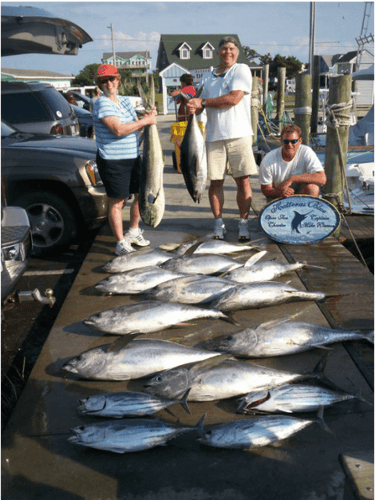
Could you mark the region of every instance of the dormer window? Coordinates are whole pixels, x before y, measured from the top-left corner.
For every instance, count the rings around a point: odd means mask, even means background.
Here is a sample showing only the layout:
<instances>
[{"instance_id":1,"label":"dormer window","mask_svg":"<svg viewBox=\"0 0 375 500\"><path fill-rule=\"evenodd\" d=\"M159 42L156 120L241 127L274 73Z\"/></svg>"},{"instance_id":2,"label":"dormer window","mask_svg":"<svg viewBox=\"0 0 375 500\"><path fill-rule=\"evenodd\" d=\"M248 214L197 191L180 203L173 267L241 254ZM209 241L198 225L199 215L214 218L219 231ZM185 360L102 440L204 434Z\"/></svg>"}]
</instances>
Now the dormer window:
<instances>
[{"instance_id":1,"label":"dormer window","mask_svg":"<svg viewBox=\"0 0 375 500\"><path fill-rule=\"evenodd\" d=\"M190 52L192 49L188 44L184 42L178 49L180 54L180 59L190 59Z\"/></svg>"},{"instance_id":2,"label":"dormer window","mask_svg":"<svg viewBox=\"0 0 375 500\"><path fill-rule=\"evenodd\" d=\"M208 42L207 42L201 47L203 58L204 59L212 59L214 55L214 47Z\"/></svg>"}]
</instances>

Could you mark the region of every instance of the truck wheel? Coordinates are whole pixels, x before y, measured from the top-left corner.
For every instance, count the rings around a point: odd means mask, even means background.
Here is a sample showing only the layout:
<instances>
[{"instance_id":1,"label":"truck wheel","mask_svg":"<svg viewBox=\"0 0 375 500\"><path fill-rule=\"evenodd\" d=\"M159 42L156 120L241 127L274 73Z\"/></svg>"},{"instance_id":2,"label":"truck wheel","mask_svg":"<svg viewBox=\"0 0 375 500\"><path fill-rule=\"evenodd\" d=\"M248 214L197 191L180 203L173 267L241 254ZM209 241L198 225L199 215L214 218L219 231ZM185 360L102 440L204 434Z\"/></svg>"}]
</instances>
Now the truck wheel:
<instances>
[{"instance_id":1,"label":"truck wheel","mask_svg":"<svg viewBox=\"0 0 375 500\"><path fill-rule=\"evenodd\" d=\"M45 254L53 252L70 243L77 234L77 222L74 212L64 200L52 193L44 192L32 192L22 196L12 202L12 205L24 208L27 212L30 221L33 244L33 254Z\"/></svg>"}]
</instances>

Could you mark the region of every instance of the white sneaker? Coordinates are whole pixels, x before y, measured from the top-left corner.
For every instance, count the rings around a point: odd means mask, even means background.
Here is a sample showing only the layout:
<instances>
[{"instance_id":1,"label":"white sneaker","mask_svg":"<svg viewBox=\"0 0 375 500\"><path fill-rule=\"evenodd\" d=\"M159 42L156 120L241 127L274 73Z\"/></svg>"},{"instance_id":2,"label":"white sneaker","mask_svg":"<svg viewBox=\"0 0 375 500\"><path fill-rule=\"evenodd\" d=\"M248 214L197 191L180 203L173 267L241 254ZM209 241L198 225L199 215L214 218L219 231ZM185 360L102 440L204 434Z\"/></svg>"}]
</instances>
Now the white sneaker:
<instances>
[{"instance_id":1,"label":"white sneaker","mask_svg":"<svg viewBox=\"0 0 375 500\"><path fill-rule=\"evenodd\" d=\"M134 232L130 230L129 230L125 233L124 238L129 244L134 244L141 247L149 246L150 245L150 241L144 239L143 234L142 236L143 231L142 230L138 228L138 233L134 234Z\"/></svg>"},{"instance_id":2,"label":"white sneaker","mask_svg":"<svg viewBox=\"0 0 375 500\"><path fill-rule=\"evenodd\" d=\"M224 225L223 219L217 219L215 220L214 231L214 239L216 239L223 240L226 233L225 223Z\"/></svg>"},{"instance_id":3,"label":"white sneaker","mask_svg":"<svg viewBox=\"0 0 375 500\"><path fill-rule=\"evenodd\" d=\"M250 232L248 228L248 220L246 219L240 219L239 224L239 235L238 237L239 241L243 242L247 242L250 241Z\"/></svg>"},{"instance_id":4,"label":"white sneaker","mask_svg":"<svg viewBox=\"0 0 375 500\"><path fill-rule=\"evenodd\" d=\"M135 250L128 241L124 240L117 242L115 250L115 254L118 256L125 255L135 251Z\"/></svg>"}]
</instances>

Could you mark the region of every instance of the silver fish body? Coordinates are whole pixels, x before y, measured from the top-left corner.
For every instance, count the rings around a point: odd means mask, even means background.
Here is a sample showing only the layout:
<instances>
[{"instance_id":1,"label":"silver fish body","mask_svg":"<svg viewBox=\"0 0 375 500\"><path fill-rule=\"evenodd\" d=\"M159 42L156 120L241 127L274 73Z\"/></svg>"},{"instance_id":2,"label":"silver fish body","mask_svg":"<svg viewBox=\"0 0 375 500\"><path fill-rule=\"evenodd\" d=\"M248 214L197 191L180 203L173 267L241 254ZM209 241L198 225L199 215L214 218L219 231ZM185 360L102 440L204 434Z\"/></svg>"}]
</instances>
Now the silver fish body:
<instances>
[{"instance_id":1,"label":"silver fish body","mask_svg":"<svg viewBox=\"0 0 375 500\"><path fill-rule=\"evenodd\" d=\"M223 273L236 268L241 267L243 263L229 257L221 255L210 255L206 254L204 255L193 255L190 257L182 257L176 258L168 262L161 264L162 268L177 272L188 274L198 274L211 275Z\"/></svg>"},{"instance_id":2,"label":"silver fish body","mask_svg":"<svg viewBox=\"0 0 375 500\"><path fill-rule=\"evenodd\" d=\"M120 273L139 268L150 266L157 266L174 257L173 255L158 249L148 250L144 251L138 251L125 255L119 256L110 261L103 266L103 271L110 273Z\"/></svg>"},{"instance_id":3,"label":"silver fish body","mask_svg":"<svg viewBox=\"0 0 375 500\"><path fill-rule=\"evenodd\" d=\"M175 424L164 422L159 419L128 419L130 420L108 421L79 426L71 430L76 435L71 437L67 440L72 443L97 449L111 451L117 453L135 452L145 450L166 443L173 438L183 433L190 431L193 428L179 426Z\"/></svg>"},{"instance_id":4,"label":"silver fish body","mask_svg":"<svg viewBox=\"0 0 375 500\"><path fill-rule=\"evenodd\" d=\"M194 202L199 202L205 190L207 178L207 162L205 140L199 127L196 115L194 114L189 116L188 124L180 147L180 166L185 182L188 191Z\"/></svg>"},{"instance_id":5,"label":"silver fish body","mask_svg":"<svg viewBox=\"0 0 375 500\"><path fill-rule=\"evenodd\" d=\"M198 361L217 356L218 353L191 348L169 341L145 339L134 339L129 342L123 337L110 344L106 344L86 351L71 359L62 366L64 370L86 379L101 380L115 380L119 381L140 378L146 376L184 364Z\"/></svg>"},{"instance_id":6,"label":"silver fish body","mask_svg":"<svg viewBox=\"0 0 375 500\"><path fill-rule=\"evenodd\" d=\"M145 293L146 298L171 301L180 303L201 305L206 304L217 298L220 294L237 285L225 278L201 275L198 276L187 276L163 283Z\"/></svg>"},{"instance_id":7,"label":"silver fish body","mask_svg":"<svg viewBox=\"0 0 375 500\"><path fill-rule=\"evenodd\" d=\"M299 322L287 321L274 324L269 324L260 325L254 329L250 328L234 333L222 338L214 339L210 344L210 349L230 353L237 357L246 358L257 358L288 355L306 351L318 347L333 343L354 340L367 340L372 343L374 342L374 332L368 333L364 333L352 331L336 330L304 322Z\"/></svg>"},{"instance_id":8,"label":"silver fish body","mask_svg":"<svg viewBox=\"0 0 375 500\"><path fill-rule=\"evenodd\" d=\"M252 392L242 398L236 412L239 413L250 414L256 412L265 412L269 413L282 412L288 413L299 412L313 412L317 411L322 407L326 407L342 401L351 400L356 398L356 396L349 394L340 393L324 387L300 384L290 384L274 388L259 392Z\"/></svg>"},{"instance_id":9,"label":"silver fish body","mask_svg":"<svg viewBox=\"0 0 375 500\"><path fill-rule=\"evenodd\" d=\"M177 404L182 404L182 400L171 400L139 392L135 392L127 391L128 392L105 393L89 396L87 398L80 400L80 404L77 410L79 414L87 416L118 418L129 417L138 417L152 415L170 406Z\"/></svg>"},{"instance_id":10,"label":"silver fish body","mask_svg":"<svg viewBox=\"0 0 375 500\"><path fill-rule=\"evenodd\" d=\"M165 282L185 276L181 273L177 273L163 269L157 266L147 266L119 274L115 274L110 276L104 280L101 280L95 287L95 289L103 293L120 294L136 294L141 293Z\"/></svg>"},{"instance_id":11,"label":"silver fish body","mask_svg":"<svg viewBox=\"0 0 375 500\"><path fill-rule=\"evenodd\" d=\"M194 251L193 255L210 254L216 254L218 255L236 253L252 250L254 248L252 245L240 244L236 244L222 240L218 240L210 239L212 240L202 242Z\"/></svg>"},{"instance_id":12,"label":"silver fish body","mask_svg":"<svg viewBox=\"0 0 375 500\"><path fill-rule=\"evenodd\" d=\"M201 437L197 440L209 446L214 447L236 449L248 449L262 447L287 438L300 431L313 423L315 420L299 419L294 417L284 416L262 416L250 418L242 419L227 423L210 427L205 431L201 431Z\"/></svg>"},{"instance_id":13,"label":"silver fish body","mask_svg":"<svg viewBox=\"0 0 375 500\"><path fill-rule=\"evenodd\" d=\"M156 332L184 322L199 318L228 319L226 315L219 311L201 308L186 304L181 304L164 301L147 300L134 304L126 305L103 311L93 315L84 321L85 324L106 333L125 335L126 334Z\"/></svg>"},{"instance_id":14,"label":"silver fish body","mask_svg":"<svg viewBox=\"0 0 375 500\"><path fill-rule=\"evenodd\" d=\"M164 213L165 203L165 198L163 184L163 171L164 167L162 146L156 125L149 125L144 127L144 134L143 157L140 179L139 194L139 209L142 220L145 224L154 228L158 226L162 219Z\"/></svg>"},{"instance_id":15,"label":"silver fish body","mask_svg":"<svg viewBox=\"0 0 375 500\"><path fill-rule=\"evenodd\" d=\"M251 363L232 360L225 360L219 363L219 358L212 358L189 368L182 366L164 372L159 374L146 383L144 390L148 393L172 399L190 390L188 397L188 401L211 401L229 398L301 380L312 376L305 374L300 374L272 369ZM202 370L198 367L203 364Z\"/></svg>"},{"instance_id":16,"label":"silver fish body","mask_svg":"<svg viewBox=\"0 0 375 500\"><path fill-rule=\"evenodd\" d=\"M307 266L303 263L296 263L286 264L279 262L269 261L265 262L257 263L250 267L242 267L229 272L226 277L236 282L247 284L250 283L266 281L270 281L286 274L290 272L297 271Z\"/></svg>"},{"instance_id":17,"label":"silver fish body","mask_svg":"<svg viewBox=\"0 0 375 500\"><path fill-rule=\"evenodd\" d=\"M239 285L224 293L216 300L211 303L210 308L217 309L225 312L246 309L270 306L280 304L288 301L311 300L322 300L327 296L322 292L310 292L297 289L289 284L269 281L264 282L254 283Z\"/></svg>"}]
</instances>

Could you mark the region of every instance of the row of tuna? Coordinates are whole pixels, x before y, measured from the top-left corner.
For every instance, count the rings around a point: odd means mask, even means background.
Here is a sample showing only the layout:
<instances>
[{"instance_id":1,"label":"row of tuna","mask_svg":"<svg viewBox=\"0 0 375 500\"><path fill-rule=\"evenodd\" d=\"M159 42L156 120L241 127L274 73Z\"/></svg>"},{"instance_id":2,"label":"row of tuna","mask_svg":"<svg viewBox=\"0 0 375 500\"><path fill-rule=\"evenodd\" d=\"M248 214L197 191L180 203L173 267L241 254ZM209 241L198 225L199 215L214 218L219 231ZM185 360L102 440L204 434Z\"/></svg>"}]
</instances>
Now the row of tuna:
<instances>
[{"instance_id":1,"label":"row of tuna","mask_svg":"<svg viewBox=\"0 0 375 500\"><path fill-rule=\"evenodd\" d=\"M328 329L312 324L284 319L268 322L256 327L249 326L235 333L204 342L204 346L188 347L170 341L133 337L139 334L155 332L200 318L215 318L236 323L231 316L224 314L241 308L262 307L292 300L323 300L325 294L301 291L283 283L264 281L307 266L304 262L289 266L271 261L258 263L266 252L259 251L245 263L220 254L256 249L249 245L236 245L216 240L184 244L175 254L158 250L136 252L115 259L103 267L106 272L117 273L97 284L97 290L109 294L143 294L148 300L103 311L85 320L86 324L104 332L122 336L113 342L84 352L64 364L63 369L85 379L122 381L149 377L142 392L117 392L93 395L81 400L78 409L79 415L112 418L116 420L84 425L71 430L76 434L68 440L77 444L120 453L143 450L164 443L181 434L192 431L199 432L199 441L210 446L247 449L265 445L290 436L316 421L324 425L321 412L317 418L297 418L284 414L317 411L326 406L357 397L343 392L328 382L323 372L325 357L311 373L296 373L272 369L239 358L260 358L293 354L340 341L364 339L373 342L373 334ZM205 426L203 417L194 428L156 419L139 418L151 415L178 403L189 413L188 401L214 401L239 396L237 410L238 414L281 413L285 415L260 415L214 426ZM254 282L242 284L227 275L242 270L244 274L257 276ZM312 385L311 381L327 382L325 385ZM132 416L131 420L118 420ZM250 272L259 269L264 272Z\"/></svg>"}]
</instances>

